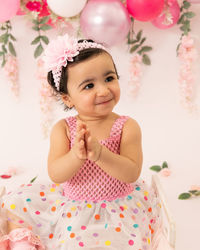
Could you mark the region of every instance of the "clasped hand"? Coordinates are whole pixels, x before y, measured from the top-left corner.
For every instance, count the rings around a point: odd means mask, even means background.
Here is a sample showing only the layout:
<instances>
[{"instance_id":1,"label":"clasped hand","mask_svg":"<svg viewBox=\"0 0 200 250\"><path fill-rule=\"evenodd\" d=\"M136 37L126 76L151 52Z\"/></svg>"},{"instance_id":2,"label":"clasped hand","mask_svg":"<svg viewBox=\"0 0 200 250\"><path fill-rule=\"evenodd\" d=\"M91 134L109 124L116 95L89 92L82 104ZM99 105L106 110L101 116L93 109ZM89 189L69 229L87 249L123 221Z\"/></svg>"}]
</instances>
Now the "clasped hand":
<instances>
[{"instance_id":1,"label":"clasped hand","mask_svg":"<svg viewBox=\"0 0 200 250\"><path fill-rule=\"evenodd\" d=\"M102 146L101 145L95 137L91 136L90 132L87 127L85 123L79 122L78 121L76 134L75 141L74 145L72 149L76 156L81 160L88 159L95 162L96 161L100 158L101 150Z\"/></svg>"}]
</instances>

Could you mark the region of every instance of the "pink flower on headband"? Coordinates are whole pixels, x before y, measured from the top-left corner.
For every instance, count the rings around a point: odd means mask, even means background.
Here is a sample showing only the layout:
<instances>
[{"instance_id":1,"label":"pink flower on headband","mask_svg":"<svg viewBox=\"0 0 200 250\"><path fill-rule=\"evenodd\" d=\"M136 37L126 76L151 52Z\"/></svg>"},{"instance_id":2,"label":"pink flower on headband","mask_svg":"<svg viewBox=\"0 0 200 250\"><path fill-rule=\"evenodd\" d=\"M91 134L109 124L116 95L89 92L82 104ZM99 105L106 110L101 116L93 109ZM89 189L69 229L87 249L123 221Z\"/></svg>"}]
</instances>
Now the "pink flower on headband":
<instances>
[{"instance_id":1,"label":"pink flower on headband","mask_svg":"<svg viewBox=\"0 0 200 250\"><path fill-rule=\"evenodd\" d=\"M60 89L60 81L62 69L62 66L66 67L68 61L73 61L73 57L77 56L79 53L79 51L89 48L97 48L104 49L105 51L105 47L100 44L95 43L93 42L89 42L85 40L79 44L77 39L73 37L69 37L67 34L63 36L58 36L58 38L57 39L50 42L45 50L43 58L44 64L45 69L49 72L50 71L52 71L56 89L59 91Z\"/></svg>"},{"instance_id":2,"label":"pink flower on headband","mask_svg":"<svg viewBox=\"0 0 200 250\"><path fill-rule=\"evenodd\" d=\"M77 39L70 37L67 34L63 36L57 36L59 37L55 40L51 41L48 45L45 51L43 59L45 64L45 67L47 71L57 71L61 70L62 66L66 66L67 65L67 61L73 61L73 57L74 57L80 53L77 49Z\"/></svg>"}]
</instances>

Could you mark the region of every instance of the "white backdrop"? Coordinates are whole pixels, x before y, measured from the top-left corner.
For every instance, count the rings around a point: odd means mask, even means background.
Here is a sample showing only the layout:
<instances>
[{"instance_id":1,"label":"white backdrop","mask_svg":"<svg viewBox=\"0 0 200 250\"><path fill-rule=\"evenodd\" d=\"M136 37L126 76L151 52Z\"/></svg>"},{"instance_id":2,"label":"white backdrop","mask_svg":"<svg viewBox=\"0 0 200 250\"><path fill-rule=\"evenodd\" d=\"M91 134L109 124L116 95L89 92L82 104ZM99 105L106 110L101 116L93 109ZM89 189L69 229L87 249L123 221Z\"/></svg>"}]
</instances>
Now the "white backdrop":
<instances>
[{"instance_id":1,"label":"white backdrop","mask_svg":"<svg viewBox=\"0 0 200 250\"><path fill-rule=\"evenodd\" d=\"M128 54L126 46L122 45L112 48L112 54L116 63L120 75L121 93L121 99L115 110L117 113L129 115L138 121L141 127L143 135L143 142L144 162L143 166L142 177L149 179L152 173L148 168L154 164L160 164L164 161L167 161L172 172L171 181L172 185L167 186L172 202L172 211L178 216L177 208L181 209L182 205L181 200L174 208L173 205L177 200L177 195L182 192L189 190L190 185L195 184L200 184L200 157L199 153L200 143L200 115L192 116L181 106L179 101L178 76L180 64L176 55L176 47L179 42L180 36L180 29L176 26L168 30L160 30L156 28L150 23L135 22L136 32L142 28L147 38L147 45L153 46L153 51L149 53L152 62L152 66L144 66L143 71L143 76L141 80L141 89L137 99L132 98L129 94L128 79L129 81L129 64L130 54ZM46 163L48 151L49 140L44 140L41 132L40 121L41 115L39 101L39 83L36 77L36 60L33 58L34 48L30 43L36 35L29 24L24 17L16 17L12 19L13 29L13 33L18 41L15 46L17 51L20 69L20 98L19 103L14 99L10 90L10 86L2 70L0 70L0 98L1 102L0 109L1 118L0 125L0 167L2 171L10 166L17 167L23 171L31 171L33 176L38 175L44 177L43 173L47 174L46 169ZM200 5L194 5L193 10L197 15L192 22L192 31L198 51L198 60L195 66L196 76L196 99L200 107L200 72L199 68L200 62L200 35L199 31L200 17ZM62 107L58 102L54 122L70 114L62 111ZM181 250L193 249L190 244L183 243L186 248L180 247ZM184 235L180 237L184 239Z\"/></svg>"}]
</instances>

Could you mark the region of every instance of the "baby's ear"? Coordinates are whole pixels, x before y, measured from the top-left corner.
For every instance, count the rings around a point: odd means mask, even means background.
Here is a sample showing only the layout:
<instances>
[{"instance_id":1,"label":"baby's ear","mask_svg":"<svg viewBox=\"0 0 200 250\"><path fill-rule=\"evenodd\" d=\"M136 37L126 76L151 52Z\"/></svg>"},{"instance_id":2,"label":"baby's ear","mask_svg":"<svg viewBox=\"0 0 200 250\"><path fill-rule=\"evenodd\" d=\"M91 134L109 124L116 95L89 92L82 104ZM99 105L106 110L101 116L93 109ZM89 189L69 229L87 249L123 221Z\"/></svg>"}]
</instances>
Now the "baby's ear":
<instances>
[{"instance_id":1,"label":"baby's ear","mask_svg":"<svg viewBox=\"0 0 200 250\"><path fill-rule=\"evenodd\" d=\"M61 96L62 100L67 107L69 108L73 108L74 105L73 104L69 95L67 94L65 94Z\"/></svg>"}]
</instances>

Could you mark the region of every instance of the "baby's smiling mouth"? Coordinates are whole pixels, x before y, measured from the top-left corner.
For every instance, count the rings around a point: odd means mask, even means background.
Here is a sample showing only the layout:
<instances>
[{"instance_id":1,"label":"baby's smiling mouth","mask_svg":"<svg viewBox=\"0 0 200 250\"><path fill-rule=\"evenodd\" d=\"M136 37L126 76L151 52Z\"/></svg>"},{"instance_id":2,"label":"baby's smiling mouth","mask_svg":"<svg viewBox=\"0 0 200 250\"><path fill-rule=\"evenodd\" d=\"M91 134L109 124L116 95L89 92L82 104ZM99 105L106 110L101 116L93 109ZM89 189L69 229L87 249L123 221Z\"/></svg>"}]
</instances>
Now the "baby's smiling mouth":
<instances>
[{"instance_id":1,"label":"baby's smiling mouth","mask_svg":"<svg viewBox=\"0 0 200 250\"><path fill-rule=\"evenodd\" d=\"M98 105L105 104L110 102L113 98L108 98L101 101L99 101L95 104Z\"/></svg>"}]
</instances>

